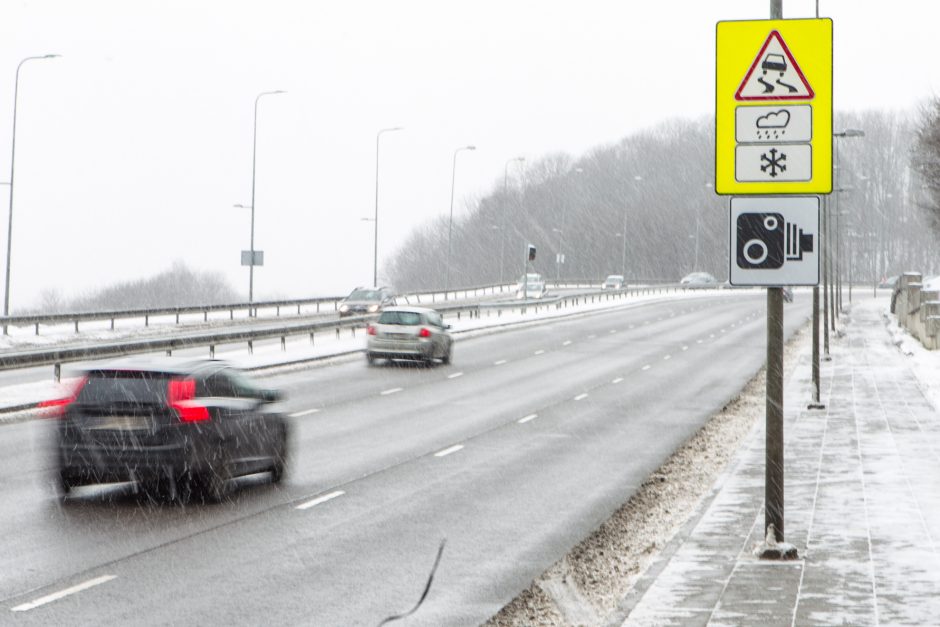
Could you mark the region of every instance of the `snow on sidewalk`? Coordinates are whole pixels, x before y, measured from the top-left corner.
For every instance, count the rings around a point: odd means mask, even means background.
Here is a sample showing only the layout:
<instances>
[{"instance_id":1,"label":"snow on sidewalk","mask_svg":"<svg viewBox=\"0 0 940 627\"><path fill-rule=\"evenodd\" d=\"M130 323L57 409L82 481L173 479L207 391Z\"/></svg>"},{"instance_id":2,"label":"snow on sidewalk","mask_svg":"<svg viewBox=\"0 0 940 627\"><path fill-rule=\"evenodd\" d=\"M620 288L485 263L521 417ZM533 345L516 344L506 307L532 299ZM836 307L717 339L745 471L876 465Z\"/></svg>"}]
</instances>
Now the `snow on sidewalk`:
<instances>
[{"instance_id":1,"label":"snow on sidewalk","mask_svg":"<svg viewBox=\"0 0 940 627\"><path fill-rule=\"evenodd\" d=\"M754 431L689 535L663 563L651 569L645 593L633 607L624 625L727 624L731 625L904 624L934 624L940 611L940 563L936 538L940 524L940 414L930 400L939 396L940 384L935 377L940 357L911 344L884 313L887 299L859 301L839 322L845 336L831 338L832 361L822 363L823 410L806 410L810 395L810 355L807 348L785 388L786 540L796 545L801 559L789 563L757 560L752 550L763 536L764 454L764 424Z\"/></svg>"}]
</instances>

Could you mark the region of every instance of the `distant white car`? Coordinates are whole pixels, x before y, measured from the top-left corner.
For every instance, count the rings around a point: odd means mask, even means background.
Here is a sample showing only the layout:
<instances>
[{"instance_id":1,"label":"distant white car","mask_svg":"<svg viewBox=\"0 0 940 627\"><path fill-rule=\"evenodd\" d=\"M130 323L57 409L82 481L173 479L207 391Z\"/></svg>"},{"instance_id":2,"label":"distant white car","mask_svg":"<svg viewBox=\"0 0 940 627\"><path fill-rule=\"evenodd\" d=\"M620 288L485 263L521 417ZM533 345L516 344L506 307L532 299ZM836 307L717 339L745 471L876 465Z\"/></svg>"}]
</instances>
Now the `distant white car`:
<instances>
[{"instance_id":1,"label":"distant white car","mask_svg":"<svg viewBox=\"0 0 940 627\"><path fill-rule=\"evenodd\" d=\"M686 287L694 288L697 287L716 287L718 283L717 279L712 275L706 272L694 272L687 275L680 280L680 284Z\"/></svg>"},{"instance_id":2,"label":"distant white car","mask_svg":"<svg viewBox=\"0 0 940 627\"><path fill-rule=\"evenodd\" d=\"M624 279L623 275L609 275L605 280L601 287L603 289L622 289L624 285Z\"/></svg>"},{"instance_id":3,"label":"distant white car","mask_svg":"<svg viewBox=\"0 0 940 627\"><path fill-rule=\"evenodd\" d=\"M545 283L540 274L536 273L530 273L520 278L517 286L516 297L518 299L526 298L535 299L540 299L545 295L546 291Z\"/></svg>"}]
</instances>

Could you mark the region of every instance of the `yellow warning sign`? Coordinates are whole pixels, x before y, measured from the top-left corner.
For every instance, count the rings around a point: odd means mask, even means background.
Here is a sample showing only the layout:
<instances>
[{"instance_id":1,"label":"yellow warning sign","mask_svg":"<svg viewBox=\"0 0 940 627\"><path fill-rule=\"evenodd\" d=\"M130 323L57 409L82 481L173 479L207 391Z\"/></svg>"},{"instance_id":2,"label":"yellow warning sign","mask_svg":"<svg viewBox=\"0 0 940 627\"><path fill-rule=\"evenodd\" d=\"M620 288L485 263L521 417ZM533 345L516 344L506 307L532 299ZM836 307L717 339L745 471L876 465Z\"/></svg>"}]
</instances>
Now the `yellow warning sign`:
<instances>
[{"instance_id":1,"label":"yellow warning sign","mask_svg":"<svg viewBox=\"0 0 940 627\"><path fill-rule=\"evenodd\" d=\"M768 20L718 23L716 54L716 192L720 194L825 194L831 192L832 100L832 21L828 19Z\"/></svg>"}]
</instances>

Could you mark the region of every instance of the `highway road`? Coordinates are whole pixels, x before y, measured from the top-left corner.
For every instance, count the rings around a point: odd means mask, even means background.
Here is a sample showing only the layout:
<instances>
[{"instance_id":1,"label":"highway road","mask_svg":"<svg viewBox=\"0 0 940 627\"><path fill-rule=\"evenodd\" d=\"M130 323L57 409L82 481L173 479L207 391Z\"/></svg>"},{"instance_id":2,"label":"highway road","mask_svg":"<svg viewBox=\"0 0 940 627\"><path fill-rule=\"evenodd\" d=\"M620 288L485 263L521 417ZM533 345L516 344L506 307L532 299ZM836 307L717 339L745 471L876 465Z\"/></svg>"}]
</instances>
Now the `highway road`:
<instances>
[{"instance_id":1,"label":"highway road","mask_svg":"<svg viewBox=\"0 0 940 627\"><path fill-rule=\"evenodd\" d=\"M407 625L475 625L485 621L622 504L657 467L755 374L765 360L765 296L757 291L658 301L458 340L450 367L368 366L359 355L266 378L264 384L285 389L294 428L289 476L281 486L271 486L263 476L245 479L229 501L218 505L152 503L127 485L83 488L62 503L52 493L47 445L50 424L34 421L0 426L0 538L0 624L377 625L384 617L411 609L421 594L441 540L447 541L431 592ZM788 335L809 319L810 299L802 295L785 309Z\"/></svg>"}]
</instances>

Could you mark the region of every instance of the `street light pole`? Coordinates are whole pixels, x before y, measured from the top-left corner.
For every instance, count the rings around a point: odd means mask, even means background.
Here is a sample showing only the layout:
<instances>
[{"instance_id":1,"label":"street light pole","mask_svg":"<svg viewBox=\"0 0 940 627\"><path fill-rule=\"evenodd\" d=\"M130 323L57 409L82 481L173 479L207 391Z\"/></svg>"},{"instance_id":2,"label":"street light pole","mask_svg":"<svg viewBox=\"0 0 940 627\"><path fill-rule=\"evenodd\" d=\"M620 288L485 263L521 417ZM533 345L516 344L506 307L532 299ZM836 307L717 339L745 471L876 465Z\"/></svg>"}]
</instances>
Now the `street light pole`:
<instances>
[{"instance_id":1,"label":"street light pole","mask_svg":"<svg viewBox=\"0 0 940 627\"><path fill-rule=\"evenodd\" d=\"M21 67L28 61L56 58L61 55L55 54L48 54L39 56L33 56L22 59L16 68L14 95L13 120L11 140L11 156L9 185L9 202L6 259L4 304L3 317L9 316L11 265L12 228L14 185L15 144L19 75Z\"/></svg>"},{"instance_id":2,"label":"street light pole","mask_svg":"<svg viewBox=\"0 0 940 627\"><path fill-rule=\"evenodd\" d=\"M500 233L499 277L499 282L502 286L503 278L504 251L506 236L506 216L507 210L505 205L502 212L502 229ZM525 157L519 156L507 160L504 167L504 193L503 197L505 202L508 197L508 168L511 162L515 162L524 163Z\"/></svg>"},{"instance_id":3,"label":"street light pole","mask_svg":"<svg viewBox=\"0 0 940 627\"><path fill-rule=\"evenodd\" d=\"M250 206L251 212L250 243L250 254L251 256L249 268L249 316L252 312L250 305L253 301L253 277L255 262L254 229L255 225L255 187L256 165L257 125L259 99L260 100L263 96L287 93L281 90L275 90L260 93L256 96L254 108L253 142L252 165L252 177L251 200Z\"/></svg>"},{"instance_id":4,"label":"street light pole","mask_svg":"<svg viewBox=\"0 0 940 627\"><path fill-rule=\"evenodd\" d=\"M377 272L378 238L378 225L379 171L379 141L382 134L388 132L403 130L403 127L392 127L379 130L376 136L376 169L375 192L374 234L374 261L373 286L378 287Z\"/></svg>"},{"instance_id":5,"label":"street light pole","mask_svg":"<svg viewBox=\"0 0 940 627\"><path fill-rule=\"evenodd\" d=\"M477 148L473 145L468 145L455 149L453 157L452 180L452 184L450 204L450 212L448 232L448 253L445 274L445 286L444 284L445 300L446 300L449 287L450 270L451 266L452 242L453 210L453 206L455 186L455 179L457 155L462 151L472 151Z\"/></svg>"}]
</instances>

